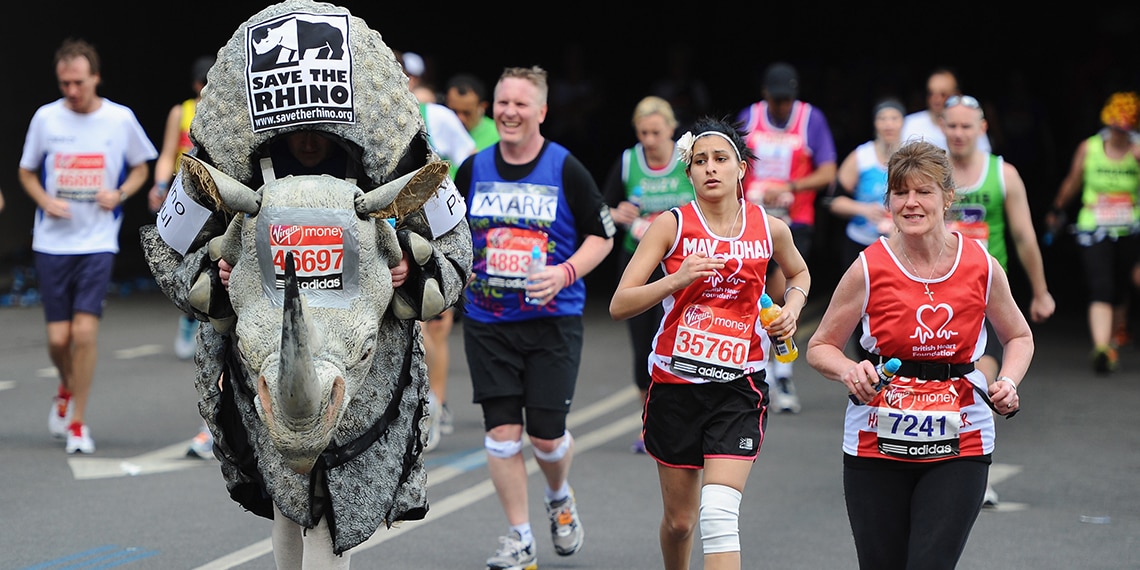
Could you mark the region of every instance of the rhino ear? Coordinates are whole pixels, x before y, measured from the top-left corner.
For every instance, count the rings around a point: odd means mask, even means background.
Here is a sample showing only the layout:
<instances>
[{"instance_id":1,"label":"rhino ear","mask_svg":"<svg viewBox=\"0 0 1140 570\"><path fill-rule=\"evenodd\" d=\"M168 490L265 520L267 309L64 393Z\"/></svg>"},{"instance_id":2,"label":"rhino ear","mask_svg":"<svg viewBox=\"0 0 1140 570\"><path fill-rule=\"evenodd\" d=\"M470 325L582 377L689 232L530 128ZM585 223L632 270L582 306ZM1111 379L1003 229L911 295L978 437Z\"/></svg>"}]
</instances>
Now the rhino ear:
<instances>
[{"instance_id":1,"label":"rhino ear","mask_svg":"<svg viewBox=\"0 0 1140 570\"><path fill-rule=\"evenodd\" d=\"M220 208L231 214L238 212L255 215L259 212L261 197L257 191L251 189L235 179L214 167L190 155L182 155L182 170L195 181L196 186Z\"/></svg>"},{"instance_id":2,"label":"rhino ear","mask_svg":"<svg viewBox=\"0 0 1140 570\"><path fill-rule=\"evenodd\" d=\"M445 161L436 161L426 165L420 169L389 182L357 198L356 205L357 214L362 216L368 215L379 218L394 218L398 221L406 215L416 211L435 194L448 176L449 166Z\"/></svg>"}]
</instances>

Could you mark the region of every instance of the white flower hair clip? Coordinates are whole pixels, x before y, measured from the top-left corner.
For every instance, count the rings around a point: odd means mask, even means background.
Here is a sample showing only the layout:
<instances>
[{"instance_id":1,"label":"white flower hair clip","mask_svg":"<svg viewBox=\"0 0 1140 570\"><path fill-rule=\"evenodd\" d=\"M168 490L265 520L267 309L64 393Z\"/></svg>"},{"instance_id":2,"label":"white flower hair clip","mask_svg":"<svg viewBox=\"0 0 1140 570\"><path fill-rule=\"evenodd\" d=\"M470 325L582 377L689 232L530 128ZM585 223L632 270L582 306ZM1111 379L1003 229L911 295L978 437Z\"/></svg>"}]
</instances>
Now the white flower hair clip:
<instances>
[{"instance_id":1,"label":"white flower hair clip","mask_svg":"<svg viewBox=\"0 0 1140 570\"><path fill-rule=\"evenodd\" d=\"M693 148L696 138L691 131L688 131L677 141L676 146L680 160L686 164L691 166Z\"/></svg>"}]
</instances>

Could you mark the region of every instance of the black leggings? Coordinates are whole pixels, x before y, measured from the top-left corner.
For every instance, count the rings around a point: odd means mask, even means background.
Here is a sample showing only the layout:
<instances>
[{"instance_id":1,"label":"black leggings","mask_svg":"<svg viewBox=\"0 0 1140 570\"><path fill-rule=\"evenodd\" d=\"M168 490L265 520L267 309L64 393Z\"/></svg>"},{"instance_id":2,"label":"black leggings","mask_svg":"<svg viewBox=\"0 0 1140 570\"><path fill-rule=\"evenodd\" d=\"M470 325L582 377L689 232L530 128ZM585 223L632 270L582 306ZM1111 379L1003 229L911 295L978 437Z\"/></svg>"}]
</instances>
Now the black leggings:
<instances>
[{"instance_id":1,"label":"black leggings","mask_svg":"<svg viewBox=\"0 0 1140 570\"><path fill-rule=\"evenodd\" d=\"M861 570L953 570L962 554L973 525L981 509L989 470L988 457L955 459L923 464L902 464L892 460L854 459L845 455L844 490L849 520Z\"/></svg>"},{"instance_id":2,"label":"black leggings","mask_svg":"<svg viewBox=\"0 0 1140 570\"><path fill-rule=\"evenodd\" d=\"M1102 302L1114 305L1120 305L1129 299L1132 268L1140 261L1140 235L1123 236L1117 240L1107 239L1081 247L1081 258L1090 302Z\"/></svg>"}]
</instances>

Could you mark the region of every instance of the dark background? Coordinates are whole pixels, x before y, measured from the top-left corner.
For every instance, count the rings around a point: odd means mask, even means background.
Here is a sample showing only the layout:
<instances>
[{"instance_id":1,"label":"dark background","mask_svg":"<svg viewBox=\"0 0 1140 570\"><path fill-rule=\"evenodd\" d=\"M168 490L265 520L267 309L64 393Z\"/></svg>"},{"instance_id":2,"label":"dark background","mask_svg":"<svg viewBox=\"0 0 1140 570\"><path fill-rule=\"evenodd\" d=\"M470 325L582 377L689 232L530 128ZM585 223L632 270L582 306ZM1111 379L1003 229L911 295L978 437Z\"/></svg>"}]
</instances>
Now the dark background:
<instances>
[{"instance_id":1,"label":"dark background","mask_svg":"<svg viewBox=\"0 0 1140 570\"><path fill-rule=\"evenodd\" d=\"M936 65L956 68L964 92L977 96L986 106L993 148L1017 168L1026 182L1037 231L1079 142L1099 129L1099 111L1110 92L1140 89L1140 10L1136 4L1065 5L1060 11L1036 5L1022 9L970 4L827 7L823 4L659 2L647 3L467 4L349 1L341 3L379 32L391 48L420 53L428 62L427 80L441 87L453 72L473 72L492 87L503 67L539 65L550 71L551 107L543 133L570 148L601 182L622 150L636 142L629 120L634 104L675 67L669 54L678 49L691 55L693 78L706 84L711 100L707 114L730 117L759 97L759 80L766 65L779 59L793 63L801 74L801 98L818 106L830 121L840 159L872 135L870 109L878 96L895 94L913 111L923 108L926 76ZM5 78L0 87L0 180L7 204L0 216L0 293L13 267L29 264L33 205L18 183L16 173L27 124L37 107L59 97L51 58L62 39L81 36L95 44L103 59L101 95L132 108L158 148L169 107L191 95L189 69L196 56L215 53L242 23L268 3L211 0L194 3L17 2L0 20ZM1077 259L1070 239L1044 249L1048 279L1061 310L1084 310L1082 279L1071 278ZM115 279L125 281L149 275L137 243L137 227L150 221L141 195L128 203ZM828 290L843 269L834 255L843 223L821 215L812 266L816 292ZM616 276L610 264L589 278L594 291L612 287ZM1029 297L1024 277L1012 255L1010 275L1020 301ZM591 94L572 105L555 101L562 90Z\"/></svg>"}]
</instances>

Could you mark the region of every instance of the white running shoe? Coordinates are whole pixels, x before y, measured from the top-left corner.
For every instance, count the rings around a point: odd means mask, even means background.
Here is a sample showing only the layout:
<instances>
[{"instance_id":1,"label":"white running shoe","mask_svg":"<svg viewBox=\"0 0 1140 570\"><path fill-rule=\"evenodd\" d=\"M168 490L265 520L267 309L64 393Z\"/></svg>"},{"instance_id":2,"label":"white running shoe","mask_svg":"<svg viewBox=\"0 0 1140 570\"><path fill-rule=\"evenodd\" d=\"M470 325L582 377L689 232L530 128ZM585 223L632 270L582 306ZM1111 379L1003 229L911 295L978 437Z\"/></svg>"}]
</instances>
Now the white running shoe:
<instances>
[{"instance_id":1,"label":"white running shoe","mask_svg":"<svg viewBox=\"0 0 1140 570\"><path fill-rule=\"evenodd\" d=\"M987 484L983 500L983 508L996 508L999 503L998 495L992 486L988 482Z\"/></svg>"},{"instance_id":2,"label":"white running shoe","mask_svg":"<svg viewBox=\"0 0 1140 570\"><path fill-rule=\"evenodd\" d=\"M487 560L487 570L534 570L538 568L534 542L532 540L529 544L523 543L520 533L512 530L509 535L499 537L500 545L494 556Z\"/></svg>"},{"instance_id":3,"label":"white running shoe","mask_svg":"<svg viewBox=\"0 0 1140 570\"><path fill-rule=\"evenodd\" d=\"M66 446L66 453L71 454L79 453L92 454L95 450L95 445L93 440L90 435L88 427L84 424L73 424L68 428L68 432Z\"/></svg>"},{"instance_id":4,"label":"white running shoe","mask_svg":"<svg viewBox=\"0 0 1140 570\"><path fill-rule=\"evenodd\" d=\"M446 435L454 433L454 426L453 417L446 403L443 403L440 407L440 433Z\"/></svg>"},{"instance_id":5,"label":"white running shoe","mask_svg":"<svg viewBox=\"0 0 1140 570\"><path fill-rule=\"evenodd\" d=\"M561 556L569 556L580 550L584 539L584 531L577 510L573 490L566 498L553 502L544 499L545 506L551 523L551 531L555 552Z\"/></svg>"},{"instance_id":6,"label":"white running shoe","mask_svg":"<svg viewBox=\"0 0 1140 570\"><path fill-rule=\"evenodd\" d=\"M186 454L189 457L196 457L202 459L210 459L214 457L213 452L213 436L207 427L203 425L197 435L192 439Z\"/></svg>"},{"instance_id":7,"label":"white running shoe","mask_svg":"<svg viewBox=\"0 0 1140 570\"><path fill-rule=\"evenodd\" d=\"M428 432L427 442L424 448L425 453L431 451L439 445L441 438L441 407L433 392L429 392L426 420Z\"/></svg>"},{"instance_id":8,"label":"white running shoe","mask_svg":"<svg viewBox=\"0 0 1140 570\"><path fill-rule=\"evenodd\" d=\"M787 412L795 414L801 412L801 407L799 399L796 394L794 384L790 378L783 377L777 379L771 392L774 407L780 412Z\"/></svg>"},{"instance_id":9,"label":"white running shoe","mask_svg":"<svg viewBox=\"0 0 1140 570\"><path fill-rule=\"evenodd\" d=\"M57 395L53 400L51 408L49 412L48 423L49 431L54 438L63 439L67 436L69 426L71 422L72 411L73 407L71 398L64 398Z\"/></svg>"}]
</instances>

